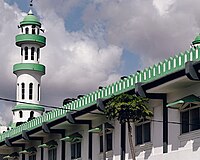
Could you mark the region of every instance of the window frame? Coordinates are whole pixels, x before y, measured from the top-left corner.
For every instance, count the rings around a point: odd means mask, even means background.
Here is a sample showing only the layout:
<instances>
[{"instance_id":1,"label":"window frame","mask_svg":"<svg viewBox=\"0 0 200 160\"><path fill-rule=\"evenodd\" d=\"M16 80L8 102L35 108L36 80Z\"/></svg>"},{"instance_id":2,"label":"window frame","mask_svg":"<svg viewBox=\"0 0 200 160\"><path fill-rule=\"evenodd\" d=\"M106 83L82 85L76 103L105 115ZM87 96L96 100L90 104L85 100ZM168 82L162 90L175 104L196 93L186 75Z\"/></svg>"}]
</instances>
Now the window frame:
<instances>
[{"instance_id":1,"label":"window frame","mask_svg":"<svg viewBox=\"0 0 200 160\"><path fill-rule=\"evenodd\" d=\"M106 144L106 152L112 151L113 149L113 131L110 131L106 132L105 142ZM99 149L100 153L103 153L103 133L100 133L99 136ZM108 135L110 135L110 133L112 138L111 140L111 147L109 150L108 146L110 146L108 144L110 141L108 141Z\"/></svg>"},{"instance_id":2,"label":"window frame","mask_svg":"<svg viewBox=\"0 0 200 160\"><path fill-rule=\"evenodd\" d=\"M135 125L135 146L140 145L151 142L151 126L152 128L151 124L152 124L150 120L143 120L143 121L136 124ZM144 125L147 125L145 124L149 124L149 140L145 141L145 133L147 132L144 132ZM138 141L137 127L143 127L140 129L142 129L141 133L142 131L142 136L141 139L142 137L141 141L143 142L139 143L138 143L137 139Z\"/></svg>"},{"instance_id":3,"label":"window frame","mask_svg":"<svg viewBox=\"0 0 200 160\"><path fill-rule=\"evenodd\" d=\"M53 147L48 149L48 160L57 160L57 146L55 147L56 146ZM49 157L52 156L54 157ZM51 155L50 156L50 154L51 154ZM54 156L54 154L55 154L55 155Z\"/></svg>"},{"instance_id":4,"label":"window frame","mask_svg":"<svg viewBox=\"0 0 200 160\"><path fill-rule=\"evenodd\" d=\"M198 116L199 114L198 119L199 123L200 121L200 104L193 103L189 103L189 104L184 107L184 108L180 110L180 123L181 121L180 130L180 134L182 134L189 133L193 131L198 130L200 129L200 124L198 127L196 124L197 128L196 129L192 128L194 129L191 128L194 127L194 125L192 121L191 123L192 118L191 120L192 115L191 114L193 113L190 113L196 109L198 109L198 113L199 111ZM183 122L183 114L188 112L188 117L187 122ZM182 125L186 125L188 127L187 131L184 131L183 133L183 128L184 126Z\"/></svg>"},{"instance_id":5,"label":"window frame","mask_svg":"<svg viewBox=\"0 0 200 160\"><path fill-rule=\"evenodd\" d=\"M32 154L30 155L29 156L29 160L36 160L36 154Z\"/></svg>"},{"instance_id":6,"label":"window frame","mask_svg":"<svg viewBox=\"0 0 200 160\"><path fill-rule=\"evenodd\" d=\"M70 145L71 148L71 160L75 160L81 158L82 156L82 142L80 141L76 141L78 142L72 142ZM74 146L73 150L74 148L74 151L72 150L72 146ZM75 152L74 153L74 157L72 157L73 156L72 152ZM78 151L78 150L80 149L80 155Z\"/></svg>"}]
</instances>

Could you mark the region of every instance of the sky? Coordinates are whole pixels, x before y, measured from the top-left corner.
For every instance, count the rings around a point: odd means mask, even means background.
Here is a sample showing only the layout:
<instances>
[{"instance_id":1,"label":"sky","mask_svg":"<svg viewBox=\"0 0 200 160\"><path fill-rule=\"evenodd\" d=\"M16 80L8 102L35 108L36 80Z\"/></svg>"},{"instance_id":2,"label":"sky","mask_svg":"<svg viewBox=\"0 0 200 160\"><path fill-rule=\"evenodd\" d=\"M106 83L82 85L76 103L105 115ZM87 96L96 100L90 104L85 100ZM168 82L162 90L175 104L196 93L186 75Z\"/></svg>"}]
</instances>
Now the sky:
<instances>
[{"instance_id":1,"label":"sky","mask_svg":"<svg viewBox=\"0 0 200 160\"><path fill-rule=\"evenodd\" d=\"M47 69L46 75L42 77L41 96L41 103L49 105L62 106L62 102L65 98L72 97L76 97L96 90L100 86L105 86L120 79L121 76L132 74L137 71L164 60L164 59L189 49L191 43L200 31L200 19L199 0L159 0L55 0L33 0L33 11L39 18L45 31L44 35L47 37L47 46L41 50L41 63L45 65ZM15 44L15 37L19 32L17 26L29 10L29 0L0 0L0 14L1 18L0 27L0 57L0 97L15 99L16 81L16 77L12 72L12 65L20 62L20 49ZM4 124L9 123L12 119L12 108L16 104L0 101L0 123Z\"/></svg>"}]
</instances>

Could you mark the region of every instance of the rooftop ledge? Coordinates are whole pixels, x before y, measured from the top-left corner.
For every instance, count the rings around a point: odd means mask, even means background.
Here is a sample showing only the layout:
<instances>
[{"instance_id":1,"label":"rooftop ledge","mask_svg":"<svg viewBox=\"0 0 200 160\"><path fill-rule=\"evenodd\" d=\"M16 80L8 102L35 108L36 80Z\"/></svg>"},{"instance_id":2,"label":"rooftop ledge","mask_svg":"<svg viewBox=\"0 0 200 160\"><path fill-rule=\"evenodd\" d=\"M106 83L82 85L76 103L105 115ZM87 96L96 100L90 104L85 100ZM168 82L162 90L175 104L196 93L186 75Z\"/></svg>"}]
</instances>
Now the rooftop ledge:
<instances>
[{"instance_id":1,"label":"rooftop ledge","mask_svg":"<svg viewBox=\"0 0 200 160\"><path fill-rule=\"evenodd\" d=\"M117 95L119 94L135 88L135 84L139 82L143 82L144 83L153 81L165 76L169 74L180 70L185 68L185 62L190 61L199 61L200 59L200 47L197 46L196 50L194 49L193 48L177 55L164 60L164 61L154 65L141 71L131 75L126 78L127 79L120 80L107 86L103 88L88 94L81 98L73 101L72 102L65 105L64 108L70 109L73 110L80 110L82 109L93 105L96 104L97 99L102 98L107 98L112 96L113 95ZM47 113L42 116L38 117L33 120L23 124L11 130L9 130L1 134L0 135L0 142L5 141L6 137L10 137L11 138L21 134L22 130L30 130L35 128L39 126L44 122L50 122L56 119L66 116L66 113L70 111L68 110L55 109ZM197 49L197 54L196 52Z\"/></svg>"},{"instance_id":2,"label":"rooftop ledge","mask_svg":"<svg viewBox=\"0 0 200 160\"><path fill-rule=\"evenodd\" d=\"M45 73L45 66L41 64L31 63L17 63L19 64L15 64L13 67L13 72L15 75L17 71L21 71L26 70L34 71L41 72L42 75L46 74Z\"/></svg>"},{"instance_id":3,"label":"rooftop ledge","mask_svg":"<svg viewBox=\"0 0 200 160\"><path fill-rule=\"evenodd\" d=\"M23 110L36 110L44 112L44 108L43 107L39 105L25 104L19 104L15 106L12 110L12 111Z\"/></svg>"},{"instance_id":4,"label":"rooftop ledge","mask_svg":"<svg viewBox=\"0 0 200 160\"><path fill-rule=\"evenodd\" d=\"M44 47L46 44L46 38L44 36L33 34L20 34L16 36L16 45L20 47L21 47L22 44L27 43L35 43L39 45L40 47Z\"/></svg>"}]
</instances>

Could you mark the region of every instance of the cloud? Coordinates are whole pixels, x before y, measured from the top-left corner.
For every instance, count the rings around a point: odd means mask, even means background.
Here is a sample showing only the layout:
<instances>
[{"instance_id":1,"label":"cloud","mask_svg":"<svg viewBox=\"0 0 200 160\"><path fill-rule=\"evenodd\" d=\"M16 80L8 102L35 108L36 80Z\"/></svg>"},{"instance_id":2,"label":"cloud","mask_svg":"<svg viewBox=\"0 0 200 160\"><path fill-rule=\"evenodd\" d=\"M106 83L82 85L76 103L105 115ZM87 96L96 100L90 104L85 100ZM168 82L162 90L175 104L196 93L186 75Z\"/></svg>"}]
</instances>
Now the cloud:
<instances>
[{"instance_id":1,"label":"cloud","mask_svg":"<svg viewBox=\"0 0 200 160\"><path fill-rule=\"evenodd\" d=\"M85 10L83 17L83 20L87 28L92 28L94 24L99 23L104 23L104 37L108 44L113 44L123 48L127 49L133 53L139 55L141 59L143 66L148 66L172 55L176 54L189 48L191 42L199 31L199 13L198 4L200 4L200 1L196 0L192 2L184 0L168 0L164 2L159 1L155 0L154 1L128 0L119 1L113 0L103 0L101 1L95 1L89 4Z\"/></svg>"},{"instance_id":2,"label":"cloud","mask_svg":"<svg viewBox=\"0 0 200 160\"><path fill-rule=\"evenodd\" d=\"M46 65L47 69L47 73L42 80L42 104L45 104L61 106L62 102L65 97L74 97L80 94L84 94L96 90L100 84L104 84L109 80L109 82L117 80L113 78L109 79L108 76L117 75L117 70L121 63L122 48L114 45L107 45L101 46L92 38L82 31L78 32L68 32L65 27L65 21L62 15L68 12L57 12L49 6L48 10L41 13L38 7L38 13L41 17L41 20L46 30L45 36L47 37L47 45L41 52L41 63ZM0 56L1 72L0 97L5 97L15 99L16 81L16 77L12 72L12 66L16 63L20 63L20 48L15 46L15 35L19 34L17 26L25 14L18 9L17 5L11 6L1 0L0 1L0 15L2 19L0 26L0 38L2 39L0 42ZM5 121L9 122L12 118L12 107L16 104L12 103L8 103L0 102L0 110L9 113L0 115L0 121L5 125ZM71 2L71 6L76 5L75 1ZM48 13L46 16L42 15Z\"/></svg>"}]
</instances>

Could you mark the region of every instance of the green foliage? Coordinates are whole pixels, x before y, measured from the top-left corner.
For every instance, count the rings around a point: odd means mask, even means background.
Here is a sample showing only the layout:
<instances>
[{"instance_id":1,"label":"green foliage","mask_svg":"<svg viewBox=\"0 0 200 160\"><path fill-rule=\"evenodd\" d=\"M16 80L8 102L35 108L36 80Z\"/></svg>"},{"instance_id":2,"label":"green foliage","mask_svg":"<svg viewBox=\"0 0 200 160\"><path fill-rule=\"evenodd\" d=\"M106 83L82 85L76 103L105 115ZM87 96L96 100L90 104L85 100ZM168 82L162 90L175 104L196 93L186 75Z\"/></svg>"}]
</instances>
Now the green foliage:
<instances>
[{"instance_id":1,"label":"green foliage","mask_svg":"<svg viewBox=\"0 0 200 160\"><path fill-rule=\"evenodd\" d=\"M134 122L138 122L142 120L153 116L153 112L148 109L148 98L145 98L134 95L130 95L126 93L125 93L115 96L112 97L111 100L106 103L106 107L104 112L106 116L109 120L117 118L117 121L118 119L120 123L124 123L130 121Z\"/></svg>"}]
</instances>

